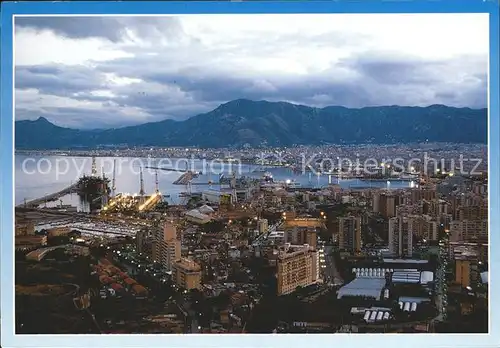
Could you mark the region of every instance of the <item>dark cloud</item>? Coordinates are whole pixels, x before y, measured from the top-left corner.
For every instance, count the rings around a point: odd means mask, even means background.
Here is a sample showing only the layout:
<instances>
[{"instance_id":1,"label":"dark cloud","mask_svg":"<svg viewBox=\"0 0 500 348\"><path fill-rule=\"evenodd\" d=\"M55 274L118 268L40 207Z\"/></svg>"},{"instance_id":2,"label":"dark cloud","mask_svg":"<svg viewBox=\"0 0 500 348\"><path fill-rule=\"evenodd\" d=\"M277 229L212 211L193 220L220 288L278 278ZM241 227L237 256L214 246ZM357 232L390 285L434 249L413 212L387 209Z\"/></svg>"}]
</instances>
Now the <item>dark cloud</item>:
<instances>
[{"instance_id":1,"label":"dark cloud","mask_svg":"<svg viewBox=\"0 0 500 348\"><path fill-rule=\"evenodd\" d=\"M50 30L57 34L70 38L78 39L96 37L104 38L114 42L121 40L126 31L124 26L119 23L116 19L107 17L58 17L16 17L15 22L16 28L31 28L37 30Z\"/></svg>"},{"instance_id":2,"label":"dark cloud","mask_svg":"<svg viewBox=\"0 0 500 348\"><path fill-rule=\"evenodd\" d=\"M45 94L63 96L67 96L76 93L83 93L98 89L105 89L108 87L103 75L96 70L88 67L81 66L48 65L50 66L19 66L15 68L15 88L20 89L36 89Z\"/></svg>"},{"instance_id":3,"label":"dark cloud","mask_svg":"<svg viewBox=\"0 0 500 348\"><path fill-rule=\"evenodd\" d=\"M21 28L30 28L36 30L48 30L65 37L74 39L95 38L101 38L106 39L112 42L119 42L128 38L147 36L176 38L182 35L182 27L178 19L174 17L112 17L76 16L72 17L52 16L47 17L16 17L15 22L16 29Z\"/></svg>"},{"instance_id":4,"label":"dark cloud","mask_svg":"<svg viewBox=\"0 0 500 348\"><path fill-rule=\"evenodd\" d=\"M194 68L176 71L161 71L161 57L158 62L151 60L149 64L137 64L134 59L121 59L118 63L111 61L95 68L86 68L81 66L35 67L17 67L16 72L16 87L20 89L36 89L43 95L71 96L75 100L105 103L105 114L88 109L86 117L78 117L86 110L64 108L60 110L44 109L47 115L54 113L75 124L88 122L91 118L94 126L104 127L119 124L130 124L171 118L180 120L210 110L227 101L242 98L257 100L286 101L315 106L340 105L351 107L383 105L418 105L443 104L455 106L485 107L487 100L487 75L476 74L464 77L461 81L455 81L455 74L463 74L463 58L457 57L455 61L447 63L448 69L442 72L444 62L396 61L388 62L372 60L354 59L349 66L349 73L353 78L340 78L334 68L319 74L304 76L284 76L269 74L252 77L238 74L223 68L206 70ZM141 110L150 116L146 118L128 119L119 121L108 113L114 108L118 110L128 108ZM117 75L141 81L121 86L114 86L104 79L106 71L114 71ZM114 96L101 96L90 93L99 90L109 90ZM451 66L458 70L450 71Z\"/></svg>"},{"instance_id":5,"label":"dark cloud","mask_svg":"<svg viewBox=\"0 0 500 348\"><path fill-rule=\"evenodd\" d=\"M91 128L116 127L170 118L180 120L215 108L222 103L239 98L258 100L285 101L320 107L331 105L354 107L385 105L419 105L443 104L454 106L485 107L487 102L487 56L457 55L451 58L424 58L417 55L390 52L373 46L370 35L359 33L344 33L332 30L313 35L306 32L270 33L264 37L261 32L244 31L233 38L230 29L213 45L213 37L200 34L206 28L187 28L177 17L18 17L15 28L51 31L64 37L74 39L97 38L130 55L120 58L89 62L85 65L54 64L17 66L15 71L16 91L16 115L18 119L44 117L64 126ZM285 69L291 55L301 63ZM310 56L309 50L319 49L321 56ZM110 74L129 82L112 80ZM55 101L43 102L53 97L60 97ZM309 56L314 64L306 64Z\"/></svg>"}]
</instances>

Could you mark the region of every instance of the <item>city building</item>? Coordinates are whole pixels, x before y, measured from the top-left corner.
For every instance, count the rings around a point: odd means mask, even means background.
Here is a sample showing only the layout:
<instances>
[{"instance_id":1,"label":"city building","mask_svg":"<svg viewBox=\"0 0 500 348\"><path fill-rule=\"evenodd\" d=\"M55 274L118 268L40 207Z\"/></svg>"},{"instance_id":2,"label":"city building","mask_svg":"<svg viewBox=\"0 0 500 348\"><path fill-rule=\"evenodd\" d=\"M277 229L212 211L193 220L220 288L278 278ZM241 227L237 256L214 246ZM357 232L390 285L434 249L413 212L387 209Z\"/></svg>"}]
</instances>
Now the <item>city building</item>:
<instances>
[{"instance_id":1,"label":"city building","mask_svg":"<svg viewBox=\"0 0 500 348\"><path fill-rule=\"evenodd\" d=\"M157 262L161 263L167 270L172 270L172 266L175 262L181 258L181 243L177 235L177 230L175 226L172 222L166 222L163 229L157 230L154 236L153 251L153 259Z\"/></svg>"},{"instance_id":2,"label":"city building","mask_svg":"<svg viewBox=\"0 0 500 348\"><path fill-rule=\"evenodd\" d=\"M308 244L312 250L316 250L317 246L317 229L325 229L324 219L310 218L298 218L294 212L286 212L284 216L286 219L282 227L284 230L284 242L293 245L299 245Z\"/></svg>"},{"instance_id":3,"label":"city building","mask_svg":"<svg viewBox=\"0 0 500 348\"><path fill-rule=\"evenodd\" d=\"M259 234L265 233L267 232L269 227L268 224L268 220L266 219L259 219L258 222L258 228Z\"/></svg>"},{"instance_id":4,"label":"city building","mask_svg":"<svg viewBox=\"0 0 500 348\"><path fill-rule=\"evenodd\" d=\"M196 224L203 224L207 223L211 221L211 217L208 215L201 212L197 209L193 209L193 210L188 211L185 215L186 220Z\"/></svg>"},{"instance_id":5,"label":"city building","mask_svg":"<svg viewBox=\"0 0 500 348\"><path fill-rule=\"evenodd\" d=\"M71 230L70 227L55 227L47 230L47 235L50 239L50 237L65 236L69 234Z\"/></svg>"},{"instance_id":6,"label":"city building","mask_svg":"<svg viewBox=\"0 0 500 348\"><path fill-rule=\"evenodd\" d=\"M288 244L287 243L279 252L277 260L277 291L278 295L284 295L294 292L299 287L305 287L316 283L319 279L319 259L317 253L314 251L307 245L296 246Z\"/></svg>"},{"instance_id":7,"label":"city building","mask_svg":"<svg viewBox=\"0 0 500 348\"><path fill-rule=\"evenodd\" d=\"M219 204L223 205L226 204L226 205L230 203L231 201L231 193L223 192L215 190L208 190L203 192L202 193L202 199L207 202Z\"/></svg>"},{"instance_id":8,"label":"city building","mask_svg":"<svg viewBox=\"0 0 500 348\"><path fill-rule=\"evenodd\" d=\"M471 242L483 241L487 243L488 239L488 220L484 219L485 220L472 220L452 221L450 224L450 241L454 242L458 242L462 241Z\"/></svg>"},{"instance_id":9,"label":"city building","mask_svg":"<svg viewBox=\"0 0 500 348\"><path fill-rule=\"evenodd\" d=\"M480 277L477 260L475 258L467 257L463 257L455 260L455 283L459 284L463 287L467 287L475 285L480 281Z\"/></svg>"},{"instance_id":10,"label":"city building","mask_svg":"<svg viewBox=\"0 0 500 348\"><path fill-rule=\"evenodd\" d=\"M284 233L284 243L288 243L294 245L301 245L308 244L312 250L316 250L317 244L317 233L315 228L309 227L293 227L287 229Z\"/></svg>"},{"instance_id":11,"label":"city building","mask_svg":"<svg viewBox=\"0 0 500 348\"><path fill-rule=\"evenodd\" d=\"M417 189L411 189L410 192L410 198L412 203L416 203L422 200L431 201L436 199L437 197L437 193L435 189L433 188L419 188Z\"/></svg>"},{"instance_id":12,"label":"city building","mask_svg":"<svg viewBox=\"0 0 500 348\"><path fill-rule=\"evenodd\" d=\"M409 223L409 219L406 217L396 217L389 219L389 230L388 236L389 250L392 255L399 257L411 257L413 252L413 234L410 228Z\"/></svg>"},{"instance_id":13,"label":"city building","mask_svg":"<svg viewBox=\"0 0 500 348\"><path fill-rule=\"evenodd\" d=\"M47 244L47 236L31 235L17 235L19 236L15 236L15 248L16 250L20 250L31 249L39 247L44 246Z\"/></svg>"},{"instance_id":14,"label":"city building","mask_svg":"<svg viewBox=\"0 0 500 348\"><path fill-rule=\"evenodd\" d=\"M188 290L195 289L201 289L201 266L194 261L185 258L181 258L173 263L172 272L173 279L178 287Z\"/></svg>"},{"instance_id":15,"label":"city building","mask_svg":"<svg viewBox=\"0 0 500 348\"><path fill-rule=\"evenodd\" d=\"M399 204L400 197L391 194L385 193L383 193L379 195L378 202L378 211L383 217L388 219L389 218L396 216L396 208Z\"/></svg>"},{"instance_id":16,"label":"city building","mask_svg":"<svg viewBox=\"0 0 500 348\"><path fill-rule=\"evenodd\" d=\"M486 200L483 204L472 206L465 206L458 208L458 220L487 220L488 218L488 206Z\"/></svg>"},{"instance_id":17,"label":"city building","mask_svg":"<svg viewBox=\"0 0 500 348\"><path fill-rule=\"evenodd\" d=\"M362 244L361 235L361 217L349 216L347 217L339 217L338 238L339 248L341 251L345 251L357 253L361 251Z\"/></svg>"},{"instance_id":18,"label":"city building","mask_svg":"<svg viewBox=\"0 0 500 348\"><path fill-rule=\"evenodd\" d=\"M357 277L353 280L339 289L337 293L337 298L341 299L345 297L358 297L371 298L377 300L381 300L382 292L386 284L386 280L382 277L375 277L361 276Z\"/></svg>"},{"instance_id":19,"label":"city building","mask_svg":"<svg viewBox=\"0 0 500 348\"><path fill-rule=\"evenodd\" d=\"M27 222L17 221L17 219L16 218L15 229L15 236L21 236L34 235L35 233L35 224L31 222Z\"/></svg>"},{"instance_id":20,"label":"city building","mask_svg":"<svg viewBox=\"0 0 500 348\"><path fill-rule=\"evenodd\" d=\"M438 240L438 233L439 231L438 226L438 222L428 215L412 215L407 217L408 219L409 229L413 235L423 240L434 241Z\"/></svg>"},{"instance_id":21,"label":"city building","mask_svg":"<svg viewBox=\"0 0 500 348\"><path fill-rule=\"evenodd\" d=\"M460 259L464 257L469 257L473 256L477 259L479 263L488 263L488 243L481 243L459 242L447 242L448 250L448 255L451 260Z\"/></svg>"}]
</instances>

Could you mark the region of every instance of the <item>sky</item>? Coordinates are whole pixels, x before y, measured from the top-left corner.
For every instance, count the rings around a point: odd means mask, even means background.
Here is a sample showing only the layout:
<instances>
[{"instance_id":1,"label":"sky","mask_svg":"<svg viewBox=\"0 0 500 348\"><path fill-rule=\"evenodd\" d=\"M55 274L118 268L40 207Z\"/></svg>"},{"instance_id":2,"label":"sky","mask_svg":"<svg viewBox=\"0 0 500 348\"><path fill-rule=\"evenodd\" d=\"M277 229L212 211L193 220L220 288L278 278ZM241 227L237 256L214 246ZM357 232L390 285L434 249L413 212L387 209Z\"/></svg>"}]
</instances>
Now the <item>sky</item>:
<instances>
[{"instance_id":1,"label":"sky","mask_svg":"<svg viewBox=\"0 0 500 348\"><path fill-rule=\"evenodd\" d=\"M212 110L222 103L241 98L256 100L283 101L318 107L340 105L352 108L387 105L424 106L439 104L460 107L482 108L487 106L487 75L489 46L487 14L294 14L270 15L195 15L152 17L16 17L15 22L15 104L16 120L44 118L60 126L83 129L119 127L169 119L182 120Z\"/></svg>"}]
</instances>

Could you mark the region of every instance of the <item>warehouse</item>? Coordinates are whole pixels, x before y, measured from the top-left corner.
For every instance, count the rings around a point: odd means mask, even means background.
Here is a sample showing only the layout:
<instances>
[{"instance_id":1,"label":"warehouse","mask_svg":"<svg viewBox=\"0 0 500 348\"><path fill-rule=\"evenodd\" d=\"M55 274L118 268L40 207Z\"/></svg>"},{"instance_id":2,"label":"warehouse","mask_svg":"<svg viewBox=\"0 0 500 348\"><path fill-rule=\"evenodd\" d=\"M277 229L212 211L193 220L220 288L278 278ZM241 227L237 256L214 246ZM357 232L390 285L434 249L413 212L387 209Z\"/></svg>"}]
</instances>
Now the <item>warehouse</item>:
<instances>
[{"instance_id":1,"label":"warehouse","mask_svg":"<svg viewBox=\"0 0 500 348\"><path fill-rule=\"evenodd\" d=\"M382 278L378 278L358 277L338 290L337 297L339 299L346 297L370 297L380 301L382 291L386 284L386 280Z\"/></svg>"}]
</instances>

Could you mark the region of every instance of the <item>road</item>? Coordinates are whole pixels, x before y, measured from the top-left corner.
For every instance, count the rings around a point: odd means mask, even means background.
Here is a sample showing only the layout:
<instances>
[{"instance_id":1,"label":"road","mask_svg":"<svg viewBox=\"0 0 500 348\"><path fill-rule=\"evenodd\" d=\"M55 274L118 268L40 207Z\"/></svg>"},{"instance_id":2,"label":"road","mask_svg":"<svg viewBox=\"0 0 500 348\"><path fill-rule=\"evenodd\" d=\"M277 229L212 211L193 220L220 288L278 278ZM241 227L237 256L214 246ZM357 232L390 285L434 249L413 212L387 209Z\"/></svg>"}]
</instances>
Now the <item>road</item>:
<instances>
[{"instance_id":1,"label":"road","mask_svg":"<svg viewBox=\"0 0 500 348\"><path fill-rule=\"evenodd\" d=\"M445 249L440 244L439 251L439 266L436 272L436 287L437 296L436 294L435 304L438 310L439 314L433 321L441 321L445 320L446 316L447 296L447 291L445 271L447 266L447 257Z\"/></svg>"},{"instance_id":2,"label":"road","mask_svg":"<svg viewBox=\"0 0 500 348\"><path fill-rule=\"evenodd\" d=\"M324 249L325 261L326 265L324 273L327 281L332 283L335 285L339 285L343 284L343 280L336 266L335 261L333 255L333 250L334 250L333 246L325 246Z\"/></svg>"},{"instance_id":3,"label":"road","mask_svg":"<svg viewBox=\"0 0 500 348\"><path fill-rule=\"evenodd\" d=\"M183 312L186 316L186 320L188 324L189 322L189 333L198 333L200 332L199 327L199 325L196 314L192 308L189 302L190 301L186 301L181 293L177 293L174 300L173 301L177 306L181 312Z\"/></svg>"}]
</instances>

